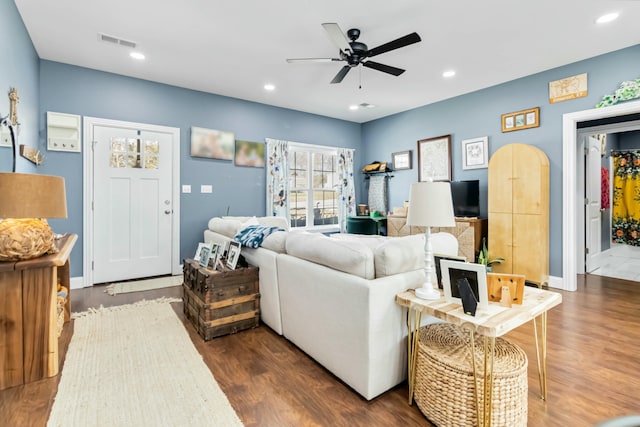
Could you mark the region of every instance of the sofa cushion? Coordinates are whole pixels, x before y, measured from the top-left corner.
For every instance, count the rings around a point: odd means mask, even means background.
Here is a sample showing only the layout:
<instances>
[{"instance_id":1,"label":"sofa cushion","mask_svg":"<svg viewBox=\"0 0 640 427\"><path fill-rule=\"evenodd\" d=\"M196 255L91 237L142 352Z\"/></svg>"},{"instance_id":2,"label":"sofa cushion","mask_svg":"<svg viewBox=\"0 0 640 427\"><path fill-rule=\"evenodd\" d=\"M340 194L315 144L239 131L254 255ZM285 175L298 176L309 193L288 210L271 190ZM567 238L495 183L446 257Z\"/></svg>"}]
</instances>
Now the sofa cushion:
<instances>
[{"instance_id":1,"label":"sofa cushion","mask_svg":"<svg viewBox=\"0 0 640 427\"><path fill-rule=\"evenodd\" d=\"M267 236L263 241L261 247L273 251L277 253L286 253L286 240L289 233L284 231L275 231Z\"/></svg>"},{"instance_id":2,"label":"sofa cushion","mask_svg":"<svg viewBox=\"0 0 640 427\"><path fill-rule=\"evenodd\" d=\"M386 240L374 249L375 272L376 278L390 276L396 274L420 269L424 268L424 237L420 235L411 235L411 236L392 238Z\"/></svg>"},{"instance_id":3,"label":"sofa cushion","mask_svg":"<svg viewBox=\"0 0 640 427\"><path fill-rule=\"evenodd\" d=\"M215 217L209 221L208 226L209 230L210 230L227 237L233 238L241 228L242 222L238 220L234 219L226 219Z\"/></svg>"},{"instance_id":4,"label":"sofa cushion","mask_svg":"<svg viewBox=\"0 0 640 427\"><path fill-rule=\"evenodd\" d=\"M373 253L369 247L357 241L333 239L318 233L304 233L289 233L286 239L286 250L287 254L351 274L367 279L372 279L375 277Z\"/></svg>"}]
</instances>

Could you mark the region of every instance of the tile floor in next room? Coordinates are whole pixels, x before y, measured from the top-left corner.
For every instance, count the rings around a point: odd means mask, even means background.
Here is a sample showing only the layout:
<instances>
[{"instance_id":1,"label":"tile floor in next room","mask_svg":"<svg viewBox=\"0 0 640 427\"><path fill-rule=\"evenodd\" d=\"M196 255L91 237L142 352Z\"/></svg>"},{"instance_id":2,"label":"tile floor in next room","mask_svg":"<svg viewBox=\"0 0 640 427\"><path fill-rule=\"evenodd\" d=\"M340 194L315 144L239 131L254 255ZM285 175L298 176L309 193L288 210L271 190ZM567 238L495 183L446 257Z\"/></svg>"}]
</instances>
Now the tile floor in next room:
<instances>
[{"instance_id":1,"label":"tile floor in next room","mask_svg":"<svg viewBox=\"0 0 640 427\"><path fill-rule=\"evenodd\" d=\"M613 255L608 255L603 259L600 267L589 274L597 275L632 281L640 282L640 258L625 256L624 255L612 254Z\"/></svg>"}]
</instances>

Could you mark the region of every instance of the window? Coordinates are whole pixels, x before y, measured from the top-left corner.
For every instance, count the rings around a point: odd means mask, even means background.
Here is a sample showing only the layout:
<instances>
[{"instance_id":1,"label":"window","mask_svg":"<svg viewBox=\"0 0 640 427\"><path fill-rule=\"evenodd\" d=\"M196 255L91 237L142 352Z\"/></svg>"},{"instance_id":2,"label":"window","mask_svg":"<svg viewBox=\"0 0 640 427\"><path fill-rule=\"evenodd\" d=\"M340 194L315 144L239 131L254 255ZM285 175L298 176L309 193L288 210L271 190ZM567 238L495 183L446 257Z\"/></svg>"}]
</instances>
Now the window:
<instances>
[{"instance_id":1,"label":"window","mask_svg":"<svg viewBox=\"0 0 640 427\"><path fill-rule=\"evenodd\" d=\"M315 228L338 224L338 190L337 153L335 149L297 144L292 144L288 153L289 175L289 204L291 223L291 227Z\"/></svg>"},{"instance_id":2,"label":"window","mask_svg":"<svg viewBox=\"0 0 640 427\"><path fill-rule=\"evenodd\" d=\"M150 141L137 138L113 137L111 140L110 152L111 150L110 167L115 168L133 168L158 169L159 155L159 146L158 141Z\"/></svg>"}]
</instances>

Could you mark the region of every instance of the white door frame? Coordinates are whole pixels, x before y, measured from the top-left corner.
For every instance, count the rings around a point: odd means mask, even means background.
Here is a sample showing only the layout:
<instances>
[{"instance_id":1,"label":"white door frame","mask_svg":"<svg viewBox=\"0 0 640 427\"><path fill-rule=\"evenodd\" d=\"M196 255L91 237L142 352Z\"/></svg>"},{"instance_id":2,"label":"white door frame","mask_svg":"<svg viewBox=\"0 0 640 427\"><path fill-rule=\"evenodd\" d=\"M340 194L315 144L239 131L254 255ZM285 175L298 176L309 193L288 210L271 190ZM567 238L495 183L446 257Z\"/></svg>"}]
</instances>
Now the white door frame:
<instances>
[{"instance_id":1,"label":"white door frame","mask_svg":"<svg viewBox=\"0 0 640 427\"><path fill-rule=\"evenodd\" d=\"M563 114L563 121L563 228L562 232L563 276L561 289L572 291L577 290L577 272L584 272L584 245L578 242L584 242L584 209L583 205L584 187L577 185L583 183L583 178L577 178L578 168L584 152L579 149L582 144L578 137L577 124L581 122L631 114L640 113L640 101L634 101L603 108L593 109Z\"/></svg>"},{"instance_id":2,"label":"white door frame","mask_svg":"<svg viewBox=\"0 0 640 427\"><path fill-rule=\"evenodd\" d=\"M96 126L118 127L155 132L169 133L173 136L172 149L173 164L172 169L172 204L173 208L172 223L172 248L171 255L172 275L181 274L182 270L180 262L180 129L178 128L147 124L90 117L83 117L83 139L84 143L83 156L83 282L85 287L93 286L93 273L92 264L93 258L94 222L92 206L94 192L93 171L94 173L92 150L93 141L91 140L92 128Z\"/></svg>"}]
</instances>

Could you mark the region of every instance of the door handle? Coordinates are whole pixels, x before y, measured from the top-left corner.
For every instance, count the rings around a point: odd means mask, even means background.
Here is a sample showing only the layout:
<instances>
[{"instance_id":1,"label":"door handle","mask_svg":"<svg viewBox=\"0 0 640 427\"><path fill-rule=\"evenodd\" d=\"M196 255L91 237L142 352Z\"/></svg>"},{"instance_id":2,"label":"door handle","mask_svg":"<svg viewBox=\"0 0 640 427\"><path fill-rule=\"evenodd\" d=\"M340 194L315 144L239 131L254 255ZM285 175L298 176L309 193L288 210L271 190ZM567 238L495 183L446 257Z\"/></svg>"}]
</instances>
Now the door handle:
<instances>
[{"instance_id":1,"label":"door handle","mask_svg":"<svg viewBox=\"0 0 640 427\"><path fill-rule=\"evenodd\" d=\"M165 210L164 213L168 215L171 214L171 210Z\"/></svg>"}]
</instances>

